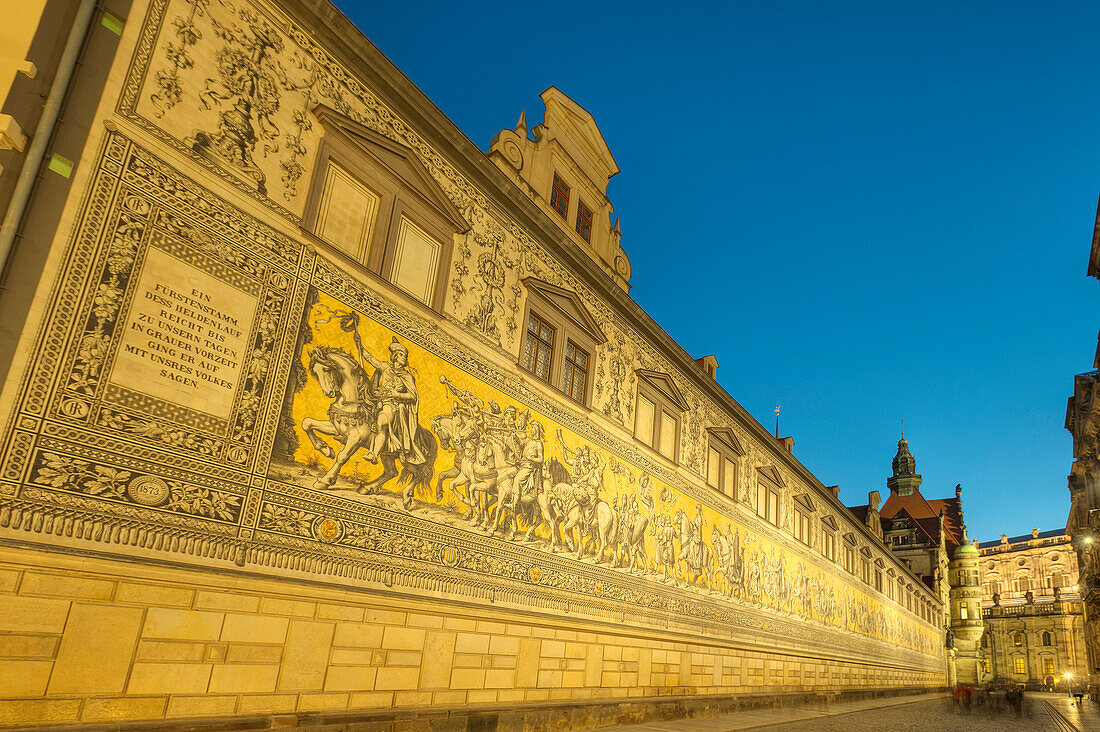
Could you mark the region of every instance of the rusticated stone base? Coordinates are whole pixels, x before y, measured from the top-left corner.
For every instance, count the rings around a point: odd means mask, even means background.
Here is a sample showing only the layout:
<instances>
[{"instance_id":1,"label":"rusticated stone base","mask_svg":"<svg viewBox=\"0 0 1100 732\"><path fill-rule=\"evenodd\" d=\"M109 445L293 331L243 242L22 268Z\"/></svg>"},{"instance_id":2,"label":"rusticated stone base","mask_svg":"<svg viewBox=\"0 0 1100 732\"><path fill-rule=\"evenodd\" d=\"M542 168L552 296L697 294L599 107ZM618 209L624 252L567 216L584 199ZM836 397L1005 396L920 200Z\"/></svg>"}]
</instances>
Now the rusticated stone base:
<instances>
[{"instance_id":1,"label":"rusticated stone base","mask_svg":"<svg viewBox=\"0 0 1100 732\"><path fill-rule=\"evenodd\" d=\"M578 730L690 718L710 718L743 711L804 706L821 707L835 702L923 694L933 690L924 688L885 690L857 690L833 693L803 693L661 697L597 703L548 704L444 710L311 713L194 720L181 720L64 727L79 732L95 732L110 730L121 732L143 732L157 730L208 732L240 730L295 729L329 732L528 732L536 730Z\"/></svg>"}]
</instances>

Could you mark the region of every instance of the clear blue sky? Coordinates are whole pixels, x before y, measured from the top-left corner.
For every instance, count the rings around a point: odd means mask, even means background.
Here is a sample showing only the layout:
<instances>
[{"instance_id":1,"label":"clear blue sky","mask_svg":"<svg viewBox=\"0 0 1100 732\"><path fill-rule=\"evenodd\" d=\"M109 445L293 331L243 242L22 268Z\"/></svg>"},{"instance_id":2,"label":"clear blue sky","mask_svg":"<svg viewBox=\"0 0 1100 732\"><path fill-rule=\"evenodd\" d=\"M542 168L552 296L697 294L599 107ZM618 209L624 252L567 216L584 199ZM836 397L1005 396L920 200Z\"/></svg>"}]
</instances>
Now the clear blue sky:
<instances>
[{"instance_id":1,"label":"clear blue sky","mask_svg":"<svg viewBox=\"0 0 1100 732\"><path fill-rule=\"evenodd\" d=\"M794 435L796 455L826 484L839 484L846 503L865 502L868 490L885 488L902 418L928 498L945 497L961 482L970 537L985 539L1065 526L1072 441L1062 425L1073 374L1091 369L1099 323L1100 282L1084 277L1100 181L1100 2L978 2L498 3L336 1L349 16L482 150L526 108L532 125L541 119L540 92L553 83L592 112L622 170L609 189L633 266L632 295L691 355L717 354L720 384L770 429L776 401L783 403L781 433Z\"/></svg>"}]
</instances>

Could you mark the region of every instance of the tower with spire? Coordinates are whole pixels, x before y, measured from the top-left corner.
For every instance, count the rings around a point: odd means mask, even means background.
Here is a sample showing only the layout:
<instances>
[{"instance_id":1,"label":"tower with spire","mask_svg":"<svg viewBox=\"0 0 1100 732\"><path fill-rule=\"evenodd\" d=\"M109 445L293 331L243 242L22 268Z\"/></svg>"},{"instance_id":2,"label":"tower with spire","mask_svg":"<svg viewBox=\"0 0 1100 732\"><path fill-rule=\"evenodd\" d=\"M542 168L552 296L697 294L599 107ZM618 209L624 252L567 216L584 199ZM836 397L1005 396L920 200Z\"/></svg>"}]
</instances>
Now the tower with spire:
<instances>
[{"instance_id":1,"label":"tower with spire","mask_svg":"<svg viewBox=\"0 0 1100 732\"><path fill-rule=\"evenodd\" d=\"M927 500L922 493L923 478L917 471L915 457L903 433L892 461L892 473L886 482L889 493L881 507L877 507L879 498L877 490L870 493L868 505L849 507L852 512L870 525L873 519L880 525L883 542L905 562L917 577L939 597L943 606L941 623L949 659L948 676L951 681L978 681L981 674L976 652L981 633L980 584L975 550L972 567L970 553L973 548L966 539L963 518L961 485L956 485L953 497ZM958 658L969 659L959 668L954 661ZM975 584L957 584L961 579L973 579ZM962 563L956 567L951 561L957 557ZM969 636L974 635L974 626L978 629L972 644ZM976 591L975 599L969 596Z\"/></svg>"}]
</instances>

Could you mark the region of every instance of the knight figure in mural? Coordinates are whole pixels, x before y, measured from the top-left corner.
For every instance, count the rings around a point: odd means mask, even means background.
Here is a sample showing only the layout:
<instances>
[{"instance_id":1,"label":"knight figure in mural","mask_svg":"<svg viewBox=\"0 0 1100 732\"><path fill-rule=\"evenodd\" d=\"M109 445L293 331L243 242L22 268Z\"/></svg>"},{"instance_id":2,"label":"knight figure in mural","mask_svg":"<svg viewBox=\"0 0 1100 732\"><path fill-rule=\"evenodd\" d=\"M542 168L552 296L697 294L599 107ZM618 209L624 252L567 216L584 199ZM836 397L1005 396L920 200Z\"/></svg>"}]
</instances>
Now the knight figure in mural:
<instances>
[{"instance_id":1,"label":"knight figure in mural","mask_svg":"<svg viewBox=\"0 0 1100 732\"><path fill-rule=\"evenodd\" d=\"M335 311L331 317L340 317L340 328L351 335L357 351L356 357L339 348L318 346L310 350L309 373L317 380L323 393L333 400L328 411L329 420L303 419L302 427L314 448L333 461L329 469L317 480L314 487L328 490L336 481L341 469L359 449L364 449L366 458L372 463L382 462L382 474L357 488L362 493L375 493L392 479L401 476L403 506L411 510L414 490L418 487L429 487L433 473L437 447L434 436L418 422L419 399L415 371L409 367L409 350L393 336L388 348L388 358L384 361L367 352L358 333L359 315L353 312ZM338 453L319 435L333 436L342 446ZM364 364L369 364L374 371L368 376ZM398 470L396 461L401 461L402 469Z\"/></svg>"},{"instance_id":2,"label":"knight figure in mural","mask_svg":"<svg viewBox=\"0 0 1100 732\"><path fill-rule=\"evenodd\" d=\"M690 519L682 509L677 510L675 521L680 527L680 552L676 559L677 571L681 561L685 563L684 579L693 583L702 579L708 588L712 585L712 571L713 553L709 545L703 541L703 510L701 504L697 504L694 519Z\"/></svg>"},{"instance_id":3,"label":"knight figure in mural","mask_svg":"<svg viewBox=\"0 0 1100 732\"><path fill-rule=\"evenodd\" d=\"M594 529L596 505L600 500L599 492L603 482L605 463L603 456L584 445L575 450L570 450L566 445L559 429L558 438L563 454L563 462L572 469L572 482L574 498L580 508L580 516L581 526L589 530Z\"/></svg>"}]
</instances>

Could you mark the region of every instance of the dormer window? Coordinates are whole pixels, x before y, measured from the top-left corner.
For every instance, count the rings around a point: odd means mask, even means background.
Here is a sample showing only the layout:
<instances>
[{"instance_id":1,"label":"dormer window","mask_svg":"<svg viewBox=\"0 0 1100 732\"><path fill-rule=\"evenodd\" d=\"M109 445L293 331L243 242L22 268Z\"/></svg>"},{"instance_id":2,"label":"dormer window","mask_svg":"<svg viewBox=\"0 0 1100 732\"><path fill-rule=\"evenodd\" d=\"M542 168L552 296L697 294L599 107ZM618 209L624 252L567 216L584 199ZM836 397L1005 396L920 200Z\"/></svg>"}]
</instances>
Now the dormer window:
<instances>
[{"instance_id":1,"label":"dormer window","mask_svg":"<svg viewBox=\"0 0 1100 732\"><path fill-rule=\"evenodd\" d=\"M736 498L737 492L737 458L745 453L734 433L729 428L708 428L708 445L706 471L706 480L708 485L732 498Z\"/></svg>"},{"instance_id":2,"label":"dormer window","mask_svg":"<svg viewBox=\"0 0 1100 732\"><path fill-rule=\"evenodd\" d=\"M428 172L414 151L393 141L331 109L320 105L312 111L324 130L302 228L364 270L388 282L403 293L438 311L442 309L447 269L454 237L469 230L469 225Z\"/></svg>"},{"instance_id":3,"label":"dormer window","mask_svg":"<svg viewBox=\"0 0 1100 732\"><path fill-rule=\"evenodd\" d=\"M555 173L553 177L553 181L550 200L550 205L563 219L567 218L569 203L570 190L569 186L564 183L559 176Z\"/></svg>"},{"instance_id":4,"label":"dormer window","mask_svg":"<svg viewBox=\"0 0 1100 732\"><path fill-rule=\"evenodd\" d=\"M592 359L597 347L607 340L599 326L575 293L531 277L523 280L528 292L525 317L526 327L519 365L540 380L558 389L577 403L586 406L591 402L592 382Z\"/></svg>"},{"instance_id":5,"label":"dormer window","mask_svg":"<svg viewBox=\"0 0 1100 732\"><path fill-rule=\"evenodd\" d=\"M639 378L635 416L635 438L673 462L677 461L681 414L688 408L686 402L669 375L660 372L637 370Z\"/></svg>"},{"instance_id":6,"label":"dormer window","mask_svg":"<svg viewBox=\"0 0 1100 732\"><path fill-rule=\"evenodd\" d=\"M592 219L593 215L591 210L586 206L583 200L578 200L577 213L575 228L576 231L585 241L590 243L591 239Z\"/></svg>"}]
</instances>

